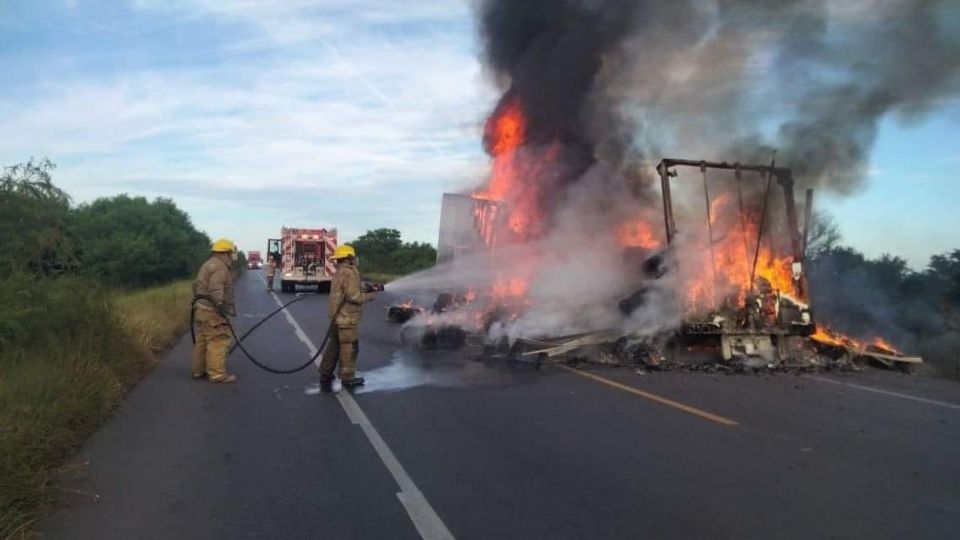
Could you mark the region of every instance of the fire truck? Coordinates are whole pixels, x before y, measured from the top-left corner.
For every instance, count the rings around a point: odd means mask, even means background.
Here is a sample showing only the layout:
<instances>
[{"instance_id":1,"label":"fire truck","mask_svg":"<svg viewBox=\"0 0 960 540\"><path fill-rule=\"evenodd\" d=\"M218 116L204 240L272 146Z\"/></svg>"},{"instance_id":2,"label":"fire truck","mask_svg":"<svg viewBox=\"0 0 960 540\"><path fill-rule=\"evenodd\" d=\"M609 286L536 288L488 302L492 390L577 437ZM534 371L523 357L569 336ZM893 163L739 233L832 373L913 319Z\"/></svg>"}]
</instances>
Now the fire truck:
<instances>
[{"instance_id":1,"label":"fire truck","mask_svg":"<svg viewBox=\"0 0 960 540\"><path fill-rule=\"evenodd\" d=\"M329 292L332 278L336 271L333 255L337 245L337 229L315 229L282 227L280 238L268 240L267 254L277 263L277 273L280 278L282 292L295 292L298 285L303 286L316 286L319 292Z\"/></svg>"},{"instance_id":2,"label":"fire truck","mask_svg":"<svg viewBox=\"0 0 960 540\"><path fill-rule=\"evenodd\" d=\"M251 250L247 255L247 265L248 269L258 269L262 267L262 261L260 252L255 250Z\"/></svg>"}]
</instances>

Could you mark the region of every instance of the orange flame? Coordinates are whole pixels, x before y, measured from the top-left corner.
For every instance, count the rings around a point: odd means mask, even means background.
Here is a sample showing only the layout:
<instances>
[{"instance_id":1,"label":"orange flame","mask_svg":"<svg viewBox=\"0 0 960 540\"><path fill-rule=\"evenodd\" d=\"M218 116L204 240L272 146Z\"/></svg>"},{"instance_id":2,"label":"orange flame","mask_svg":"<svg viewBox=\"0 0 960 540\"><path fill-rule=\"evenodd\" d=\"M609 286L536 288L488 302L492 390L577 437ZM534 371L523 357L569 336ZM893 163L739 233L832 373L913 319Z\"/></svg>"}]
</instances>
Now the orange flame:
<instances>
[{"instance_id":1,"label":"orange flame","mask_svg":"<svg viewBox=\"0 0 960 540\"><path fill-rule=\"evenodd\" d=\"M485 147L493 158L491 176L487 186L473 193L474 198L505 202L508 206L507 226L517 239L522 240L538 237L543 231L544 212L541 206L541 192L540 181L545 173L545 167L556 160L559 150L558 145L529 149L521 156L520 150L527 141L527 122L519 100L514 99L501 106L488 121L485 130Z\"/></svg>"},{"instance_id":2,"label":"orange flame","mask_svg":"<svg viewBox=\"0 0 960 540\"><path fill-rule=\"evenodd\" d=\"M902 352L880 336L876 337L869 344L833 330L827 329L818 325L815 333L810 336L813 340L823 344L850 349L854 351L863 351L869 348L878 349L879 351L894 355L902 355Z\"/></svg>"},{"instance_id":3,"label":"orange flame","mask_svg":"<svg viewBox=\"0 0 960 540\"><path fill-rule=\"evenodd\" d=\"M871 344L873 347L884 350L897 355L902 354L899 350L883 338L878 336L874 338Z\"/></svg>"},{"instance_id":4,"label":"orange flame","mask_svg":"<svg viewBox=\"0 0 960 540\"><path fill-rule=\"evenodd\" d=\"M899 350L881 337L875 337L869 344L836 331L824 328L818 325L815 332L811 337L814 341L829 345L844 347L849 349L862 351L871 348L878 349L883 352L896 355L902 354Z\"/></svg>"},{"instance_id":5,"label":"orange flame","mask_svg":"<svg viewBox=\"0 0 960 540\"><path fill-rule=\"evenodd\" d=\"M661 243L654 233L652 227L648 222L641 220L623 223L617 228L616 234L619 244L625 247L640 247L648 249L656 249L660 247Z\"/></svg>"},{"instance_id":6,"label":"orange flame","mask_svg":"<svg viewBox=\"0 0 960 540\"><path fill-rule=\"evenodd\" d=\"M507 103L500 113L492 118L492 122L488 124L486 136L489 141L489 151L495 157L514 150L523 144L526 138L526 121L517 99Z\"/></svg>"},{"instance_id":7,"label":"orange flame","mask_svg":"<svg viewBox=\"0 0 960 540\"><path fill-rule=\"evenodd\" d=\"M518 300L524 298L528 289L529 283L528 279L519 277L510 277L497 280L493 285L491 293L494 300L501 302L511 300Z\"/></svg>"},{"instance_id":8,"label":"orange flame","mask_svg":"<svg viewBox=\"0 0 960 540\"><path fill-rule=\"evenodd\" d=\"M778 256L771 247L766 236L755 254L759 216L744 216L744 220L723 219L731 198L730 193L724 192L715 197L710 203L711 211L710 219L714 237L713 246L706 246L707 268L696 276L687 289L687 300L690 308L696 311L714 309L727 297L742 305L750 291L759 292L759 285L763 282L769 285L772 292L787 296L798 302L806 302L793 275L792 266L793 260L792 256ZM754 256L757 264L754 269Z\"/></svg>"},{"instance_id":9,"label":"orange flame","mask_svg":"<svg viewBox=\"0 0 960 540\"><path fill-rule=\"evenodd\" d=\"M716 224L718 217L725 208L730 199L729 193L724 192L713 199L710 203L710 221L711 225Z\"/></svg>"},{"instance_id":10,"label":"orange flame","mask_svg":"<svg viewBox=\"0 0 960 540\"><path fill-rule=\"evenodd\" d=\"M822 326L818 325L814 334L810 335L811 339L824 344L842 347L844 347L850 344L858 344L856 341L826 329Z\"/></svg>"}]
</instances>

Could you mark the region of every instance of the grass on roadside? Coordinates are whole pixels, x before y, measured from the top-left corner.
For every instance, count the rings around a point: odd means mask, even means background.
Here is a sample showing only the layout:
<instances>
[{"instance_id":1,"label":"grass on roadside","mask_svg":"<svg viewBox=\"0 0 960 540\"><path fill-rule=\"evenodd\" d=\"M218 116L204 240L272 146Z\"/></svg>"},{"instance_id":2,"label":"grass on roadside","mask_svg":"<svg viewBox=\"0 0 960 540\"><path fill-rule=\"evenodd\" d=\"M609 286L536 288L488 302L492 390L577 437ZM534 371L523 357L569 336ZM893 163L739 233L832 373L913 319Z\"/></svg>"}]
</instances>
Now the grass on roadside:
<instances>
[{"instance_id":1,"label":"grass on roadside","mask_svg":"<svg viewBox=\"0 0 960 540\"><path fill-rule=\"evenodd\" d=\"M113 298L121 324L139 344L154 352L158 352L167 349L189 328L189 307L192 296L191 281L183 280L163 286L130 293L119 293Z\"/></svg>"},{"instance_id":2,"label":"grass on roadside","mask_svg":"<svg viewBox=\"0 0 960 540\"><path fill-rule=\"evenodd\" d=\"M170 345L188 326L189 282L180 282L159 288L130 293L112 293L88 281L73 279L45 281L13 279L0 282L0 389L0 538L26 538L31 523L53 502L57 489L57 477L64 461L110 415L128 389L142 376L153 357L151 353Z\"/></svg>"}]
</instances>

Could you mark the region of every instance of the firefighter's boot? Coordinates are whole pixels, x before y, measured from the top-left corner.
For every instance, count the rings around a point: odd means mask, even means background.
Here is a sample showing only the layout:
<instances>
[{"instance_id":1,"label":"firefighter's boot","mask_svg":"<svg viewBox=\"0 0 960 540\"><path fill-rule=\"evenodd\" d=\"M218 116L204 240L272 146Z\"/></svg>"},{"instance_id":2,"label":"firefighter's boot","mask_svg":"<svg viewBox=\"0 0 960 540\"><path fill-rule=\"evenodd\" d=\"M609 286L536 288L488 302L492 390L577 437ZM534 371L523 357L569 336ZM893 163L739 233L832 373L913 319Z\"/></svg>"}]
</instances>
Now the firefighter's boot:
<instances>
[{"instance_id":1,"label":"firefighter's boot","mask_svg":"<svg viewBox=\"0 0 960 540\"><path fill-rule=\"evenodd\" d=\"M351 388L360 386L364 385L365 381L363 377L355 376L349 379L342 380L342 386L346 388Z\"/></svg>"}]
</instances>

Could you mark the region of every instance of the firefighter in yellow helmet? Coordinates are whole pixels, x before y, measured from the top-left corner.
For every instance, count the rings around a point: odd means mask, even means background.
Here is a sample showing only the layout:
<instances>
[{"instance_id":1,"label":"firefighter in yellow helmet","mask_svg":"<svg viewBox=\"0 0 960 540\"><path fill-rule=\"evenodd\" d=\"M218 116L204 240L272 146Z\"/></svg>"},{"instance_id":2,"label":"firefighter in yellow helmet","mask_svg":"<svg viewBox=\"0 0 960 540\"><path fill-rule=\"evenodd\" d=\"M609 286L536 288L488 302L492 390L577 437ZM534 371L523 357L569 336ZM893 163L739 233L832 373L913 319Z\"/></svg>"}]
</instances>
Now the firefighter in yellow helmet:
<instances>
[{"instance_id":1,"label":"firefighter in yellow helmet","mask_svg":"<svg viewBox=\"0 0 960 540\"><path fill-rule=\"evenodd\" d=\"M337 266L337 271L332 281L328 308L328 312L331 322L331 333L319 368L321 385L330 385L334 378L334 369L339 365L339 375L343 386L348 388L364 384L364 379L356 376L356 362L359 351L359 326L361 319L363 304L374 299L375 294L362 292L355 251L352 246L344 244L337 247L334 256Z\"/></svg>"},{"instance_id":2,"label":"firefighter in yellow helmet","mask_svg":"<svg viewBox=\"0 0 960 540\"><path fill-rule=\"evenodd\" d=\"M213 243L211 250L211 257L201 266L193 286L195 301L195 317L197 325L196 340L193 353L192 376L196 379L207 377L213 382L222 383L234 383L237 377L226 372L226 359L232 339L228 324L227 317L236 315L234 302L233 279L231 268L232 258L236 248L231 240L221 239Z\"/></svg>"}]
</instances>

